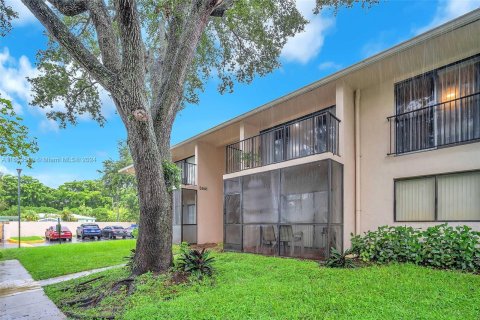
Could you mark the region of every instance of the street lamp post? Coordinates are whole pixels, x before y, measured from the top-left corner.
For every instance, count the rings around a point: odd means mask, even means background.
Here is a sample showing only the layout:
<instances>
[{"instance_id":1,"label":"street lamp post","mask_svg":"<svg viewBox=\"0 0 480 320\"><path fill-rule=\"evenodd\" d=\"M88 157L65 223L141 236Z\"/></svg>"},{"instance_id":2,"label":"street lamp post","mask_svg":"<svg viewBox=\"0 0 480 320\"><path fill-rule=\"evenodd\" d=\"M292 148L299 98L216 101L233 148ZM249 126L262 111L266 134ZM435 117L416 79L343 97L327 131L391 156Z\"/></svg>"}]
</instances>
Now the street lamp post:
<instances>
[{"instance_id":1,"label":"street lamp post","mask_svg":"<svg viewBox=\"0 0 480 320\"><path fill-rule=\"evenodd\" d=\"M20 204L21 206L20 197L21 192L20 183L20 178L22 169L18 168L17 170L18 176L18 246L20 249L21 245L21 215Z\"/></svg>"}]
</instances>

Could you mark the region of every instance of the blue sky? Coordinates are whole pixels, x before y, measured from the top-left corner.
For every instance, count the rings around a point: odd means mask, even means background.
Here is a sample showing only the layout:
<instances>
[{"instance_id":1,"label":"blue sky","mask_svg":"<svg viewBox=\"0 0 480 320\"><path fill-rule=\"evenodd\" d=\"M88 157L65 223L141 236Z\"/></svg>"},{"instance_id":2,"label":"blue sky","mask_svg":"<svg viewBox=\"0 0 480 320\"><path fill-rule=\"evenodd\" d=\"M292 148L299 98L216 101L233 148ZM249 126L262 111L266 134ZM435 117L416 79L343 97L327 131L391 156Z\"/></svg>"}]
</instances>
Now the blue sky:
<instances>
[{"instance_id":1,"label":"blue sky","mask_svg":"<svg viewBox=\"0 0 480 320\"><path fill-rule=\"evenodd\" d=\"M192 105L181 111L174 124L172 144L177 143L220 123L319 79L331 73L355 63L431 28L474 9L480 7L480 0L451 0L393 1L383 2L369 9L363 9L358 6L351 9L341 9L335 17L329 10L317 16L311 14L314 0L297 0L298 7L311 22L303 33L289 40L281 55L282 67L266 77L256 79L249 85L236 85L234 93L221 95L216 90L217 82L213 78L208 84L199 105ZM31 135L37 138L40 151L33 157L38 160L32 169L24 168L24 174L33 176L50 186L55 187L66 181L98 178L102 162L109 158L116 158L117 141L126 138L125 130L107 95L103 96L103 110L108 122L103 128L87 118L80 120L77 126L70 126L65 129L59 129L55 122L46 119L44 111L37 107L29 105L30 89L25 77L35 75L35 55L38 49L44 48L46 41L42 28L18 0L6 0L20 12L20 19L15 22L13 31L6 38L0 38L0 94L12 100L17 111L21 114L30 130ZM19 165L4 160L0 164L0 171L11 174ZM69 160L52 162L52 158Z\"/></svg>"}]
</instances>

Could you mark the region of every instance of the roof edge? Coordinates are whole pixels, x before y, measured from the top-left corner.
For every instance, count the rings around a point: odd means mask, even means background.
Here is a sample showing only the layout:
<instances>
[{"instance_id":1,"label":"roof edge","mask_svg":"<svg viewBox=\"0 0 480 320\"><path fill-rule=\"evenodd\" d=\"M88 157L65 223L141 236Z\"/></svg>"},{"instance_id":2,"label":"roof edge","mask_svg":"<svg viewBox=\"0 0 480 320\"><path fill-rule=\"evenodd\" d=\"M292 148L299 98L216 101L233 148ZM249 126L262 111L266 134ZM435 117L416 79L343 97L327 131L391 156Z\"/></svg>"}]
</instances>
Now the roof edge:
<instances>
[{"instance_id":1,"label":"roof edge","mask_svg":"<svg viewBox=\"0 0 480 320\"><path fill-rule=\"evenodd\" d=\"M426 41L470 24L480 19L480 7L463 15L447 22L427 31L367 58L305 86L244 113L193 136L172 146L171 150L191 142L220 129L240 121L252 115L268 109L278 104L291 99L297 96L315 89L345 76L351 73L364 68L377 62L387 58L393 55L404 51L414 46Z\"/></svg>"}]
</instances>

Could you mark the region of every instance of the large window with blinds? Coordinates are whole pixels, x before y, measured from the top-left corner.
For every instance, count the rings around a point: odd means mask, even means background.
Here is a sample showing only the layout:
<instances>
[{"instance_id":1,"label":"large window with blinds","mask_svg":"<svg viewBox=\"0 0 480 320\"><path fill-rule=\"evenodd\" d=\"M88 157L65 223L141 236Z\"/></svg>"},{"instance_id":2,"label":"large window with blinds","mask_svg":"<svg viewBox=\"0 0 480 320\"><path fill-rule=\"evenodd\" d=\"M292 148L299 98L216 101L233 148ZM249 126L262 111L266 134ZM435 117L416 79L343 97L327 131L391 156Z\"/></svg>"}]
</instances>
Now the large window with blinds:
<instances>
[{"instance_id":1,"label":"large window with blinds","mask_svg":"<svg viewBox=\"0 0 480 320\"><path fill-rule=\"evenodd\" d=\"M392 117L395 121L395 153L398 154L467 142L480 139L480 54L473 57L445 66L413 78L395 84L395 103L396 115Z\"/></svg>"},{"instance_id":2,"label":"large window with blinds","mask_svg":"<svg viewBox=\"0 0 480 320\"><path fill-rule=\"evenodd\" d=\"M395 221L399 222L430 221L480 221L480 171L471 171L467 172L453 173L422 177L395 180Z\"/></svg>"}]
</instances>

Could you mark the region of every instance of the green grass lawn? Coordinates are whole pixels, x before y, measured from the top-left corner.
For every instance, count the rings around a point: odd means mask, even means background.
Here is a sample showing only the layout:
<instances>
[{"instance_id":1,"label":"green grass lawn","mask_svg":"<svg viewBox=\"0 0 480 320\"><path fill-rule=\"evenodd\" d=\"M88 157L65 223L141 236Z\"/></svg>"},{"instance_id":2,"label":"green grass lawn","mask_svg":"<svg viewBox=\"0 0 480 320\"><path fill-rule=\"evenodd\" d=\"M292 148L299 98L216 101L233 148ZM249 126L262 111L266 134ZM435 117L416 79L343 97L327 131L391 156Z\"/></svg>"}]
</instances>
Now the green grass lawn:
<instances>
[{"instance_id":1,"label":"green grass lawn","mask_svg":"<svg viewBox=\"0 0 480 320\"><path fill-rule=\"evenodd\" d=\"M71 244L64 243L48 246L25 248L6 249L0 250L0 260L18 259L22 264L30 273L35 280L39 280L92 269L125 263L124 257L130 255L130 250L135 247L135 240L115 240L113 241L105 241Z\"/></svg>"},{"instance_id":2,"label":"green grass lawn","mask_svg":"<svg viewBox=\"0 0 480 320\"><path fill-rule=\"evenodd\" d=\"M21 241L32 241L43 240L44 238L40 236L22 236L21 239ZM10 239L17 241L20 239L17 237L11 237Z\"/></svg>"},{"instance_id":3,"label":"green grass lawn","mask_svg":"<svg viewBox=\"0 0 480 320\"><path fill-rule=\"evenodd\" d=\"M332 269L321 267L315 262L232 253L217 253L215 265L218 273L213 280L200 283L174 285L168 284L167 277L148 274L137 278L135 293L127 297L124 290L102 301L97 307L84 309L64 306L66 302L100 292L110 286L112 282L127 276L127 271L123 268L103 273L105 278L87 285L83 290L73 290L74 284L85 281L86 277L47 287L47 294L65 311L89 316L108 316L114 313L118 319L436 319L480 319L480 276L448 271L439 271L411 265L374 266L355 269Z\"/></svg>"}]
</instances>

